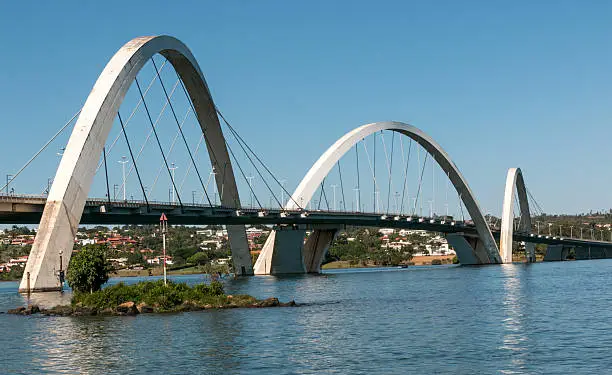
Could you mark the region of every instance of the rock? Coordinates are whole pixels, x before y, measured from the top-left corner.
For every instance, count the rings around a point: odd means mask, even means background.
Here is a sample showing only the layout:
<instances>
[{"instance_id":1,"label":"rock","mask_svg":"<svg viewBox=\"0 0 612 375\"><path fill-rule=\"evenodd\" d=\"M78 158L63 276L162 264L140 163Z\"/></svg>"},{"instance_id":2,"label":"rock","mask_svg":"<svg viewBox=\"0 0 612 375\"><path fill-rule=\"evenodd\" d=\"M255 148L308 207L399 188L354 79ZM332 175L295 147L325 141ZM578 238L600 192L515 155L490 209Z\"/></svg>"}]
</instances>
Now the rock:
<instances>
[{"instance_id":1,"label":"rock","mask_svg":"<svg viewBox=\"0 0 612 375\"><path fill-rule=\"evenodd\" d=\"M27 314L35 314L40 313L40 309L38 305L28 305L27 309L26 310Z\"/></svg>"},{"instance_id":2,"label":"rock","mask_svg":"<svg viewBox=\"0 0 612 375\"><path fill-rule=\"evenodd\" d=\"M96 308L84 307L82 305L74 308L71 315L74 316L94 316L98 314L98 310Z\"/></svg>"},{"instance_id":3,"label":"rock","mask_svg":"<svg viewBox=\"0 0 612 375\"><path fill-rule=\"evenodd\" d=\"M214 307L210 304L205 304L204 307L204 309L210 309Z\"/></svg>"},{"instance_id":4,"label":"rock","mask_svg":"<svg viewBox=\"0 0 612 375\"><path fill-rule=\"evenodd\" d=\"M49 309L40 310L42 314L48 316L67 316L72 315L73 311L73 309L69 306L56 306Z\"/></svg>"},{"instance_id":5,"label":"rock","mask_svg":"<svg viewBox=\"0 0 612 375\"><path fill-rule=\"evenodd\" d=\"M139 311L133 301L129 301L121 304L116 307L115 310L118 315L135 315L139 313Z\"/></svg>"},{"instance_id":6,"label":"rock","mask_svg":"<svg viewBox=\"0 0 612 375\"><path fill-rule=\"evenodd\" d=\"M285 307L290 307L297 306L296 302L293 300L290 301L286 303L280 303L280 306Z\"/></svg>"},{"instance_id":7,"label":"rock","mask_svg":"<svg viewBox=\"0 0 612 375\"><path fill-rule=\"evenodd\" d=\"M228 299L232 299L233 297L233 295L227 295L226 298Z\"/></svg>"},{"instance_id":8,"label":"rock","mask_svg":"<svg viewBox=\"0 0 612 375\"><path fill-rule=\"evenodd\" d=\"M278 298L272 297L270 298L268 298L260 302L259 305L261 307L274 307L279 306L279 302Z\"/></svg>"},{"instance_id":9,"label":"rock","mask_svg":"<svg viewBox=\"0 0 612 375\"><path fill-rule=\"evenodd\" d=\"M9 314L22 314L26 309L26 307L22 306L14 309L10 309L6 312Z\"/></svg>"},{"instance_id":10,"label":"rock","mask_svg":"<svg viewBox=\"0 0 612 375\"><path fill-rule=\"evenodd\" d=\"M137 305L137 309L139 313L152 313L154 312L154 308L148 305L144 302L142 302Z\"/></svg>"}]
</instances>

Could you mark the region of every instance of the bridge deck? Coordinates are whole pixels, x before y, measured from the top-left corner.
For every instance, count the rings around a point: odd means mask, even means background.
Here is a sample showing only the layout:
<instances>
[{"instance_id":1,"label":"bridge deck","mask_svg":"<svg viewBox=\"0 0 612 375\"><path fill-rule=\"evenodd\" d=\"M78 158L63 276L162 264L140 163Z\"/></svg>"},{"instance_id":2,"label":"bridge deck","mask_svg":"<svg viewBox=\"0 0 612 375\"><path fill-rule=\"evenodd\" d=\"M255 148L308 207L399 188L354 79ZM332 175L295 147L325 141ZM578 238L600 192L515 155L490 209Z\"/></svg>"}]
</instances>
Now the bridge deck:
<instances>
[{"instance_id":1,"label":"bridge deck","mask_svg":"<svg viewBox=\"0 0 612 375\"><path fill-rule=\"evenodd\" d=\"M354 226L365 226L420 230L445 233L463 233L469 235L477 236L476 227L470 222L447 220L426 217L383 215L379 213L328 211L320 210L295 210L291 211L276 209L246 209L237 210L225 207L194 204L181 205L167 202L121 201L91 198L87 200L81 220L81 224L158 224L161 213L165 213L170 223L180 225L221 225L244 224L283 225L303 225L307 227L315 225L328 225L337 227ZM0 224L39 224L46 201L45 196L0 195ZM611 247L611 242L529 234L514 231L514 240L545 244L560 244L572 246ZM495 238L499 239L500 231L494 228L492 232Z\"/></svg>"}]
</instances>

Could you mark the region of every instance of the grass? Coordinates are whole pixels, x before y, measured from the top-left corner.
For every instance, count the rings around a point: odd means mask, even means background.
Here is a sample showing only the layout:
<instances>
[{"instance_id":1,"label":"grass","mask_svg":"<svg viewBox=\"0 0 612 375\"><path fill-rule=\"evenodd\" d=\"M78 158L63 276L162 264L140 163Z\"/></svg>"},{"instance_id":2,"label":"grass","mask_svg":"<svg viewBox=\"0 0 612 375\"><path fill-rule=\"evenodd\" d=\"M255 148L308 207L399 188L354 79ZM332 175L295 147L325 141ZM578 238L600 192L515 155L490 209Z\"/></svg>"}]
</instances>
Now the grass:
<instances>
[{"instance_id":1,"label":"grass","mask_svg":"<svg viewBox=\"0 0 612 375\"><path fill-rule=\"evenodd\" d=\"M228 303L228 296L225 295L222 284L214 281L210 284L198 284L191 287L185 283L177 283L170 281L165 286L163 280L147 281L129 285L122 283L110 286L92 293L75 293L72 300L72 305L100 309L114 308L125 302L143 303L156 308L160 311L172 311L176 308L186 303L197 305L222 305ZM236 296L231 298L232 303L255 303L256 299L250 296Z\"/></svg>"}]
</instances>

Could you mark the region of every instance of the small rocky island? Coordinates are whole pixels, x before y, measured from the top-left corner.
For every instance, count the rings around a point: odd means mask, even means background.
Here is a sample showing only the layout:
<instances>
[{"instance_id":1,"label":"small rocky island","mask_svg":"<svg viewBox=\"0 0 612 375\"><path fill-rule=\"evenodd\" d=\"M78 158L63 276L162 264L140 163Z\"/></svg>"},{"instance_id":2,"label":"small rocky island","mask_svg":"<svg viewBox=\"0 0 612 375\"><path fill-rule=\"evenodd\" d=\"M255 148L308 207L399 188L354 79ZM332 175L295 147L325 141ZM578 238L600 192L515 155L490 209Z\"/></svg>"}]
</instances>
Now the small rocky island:
<instances>
[{"instance_id":1,"label":"small rocky island","mask_svg":"<svg viewBox=\"0 0 612 375\"><path fill-rule=\"evenodd\" d=\"M75 292L70 305L61 305L50 308L42 308L36 305L30 305L8 310L9 314L27 315L38 314L50 316L85 316L108 315L122 316L149 313L164 313L194 311L211 309L281 307L296 306L294 300L283 304L275 297L259 300L249 295L225 295L222 283L214 281L210 284L198 284L191 287L185 283L176 283L169 280L166 285L162 279L157 281L145 281L130 285L119 283L91 293Z\"/></svg>"}]
</instances>

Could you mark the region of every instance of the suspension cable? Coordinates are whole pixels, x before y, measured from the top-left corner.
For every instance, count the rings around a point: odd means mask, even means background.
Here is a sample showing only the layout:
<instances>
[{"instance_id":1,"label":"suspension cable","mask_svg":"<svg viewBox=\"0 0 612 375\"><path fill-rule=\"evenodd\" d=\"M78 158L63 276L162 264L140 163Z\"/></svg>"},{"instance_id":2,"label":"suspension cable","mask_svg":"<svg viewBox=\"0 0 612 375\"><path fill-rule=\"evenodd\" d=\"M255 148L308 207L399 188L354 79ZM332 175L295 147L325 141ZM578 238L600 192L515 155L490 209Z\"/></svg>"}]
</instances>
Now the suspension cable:
<instances>
[{"instance_id":1,"label":"suspension cable","mask_svg":"<svg viewBox=\"0 0 612 375\"><path fill-rule=\"evenodd\" d=\"M346 203L344 191L343 187L342 172L341 174L340 160L338 160L337 163L339 176L340 180L340 184L342 196L342 201L344 210L346 213Z\"/></svg>"},{"instance_id":2,"label":"suspension cable","mask_svg":"<svg viewBox=\"0 0 612 375\"><path fill-rule=\"evenodd\" d=\"M138 91L140 95L143 100L143 105L145 109L150 125L152 126L153 132L162 156L167 170L173 187L175 192L177 192L177 196L181 209L183 208L183 204L179 194L176 188L175 182L171 172L164 152L156 130L150 114L149 110L143 95L137 78L135 78L135 82L137 86Z\"/></svg>"},{"instance_id":3,"label":"suspension cable","mask_svg":"<svg viewBox=\"0 0 612 375\"><path fill-rule=\"evenodd\" d=\"M152 134L153 134L152 128L148 133L135 158L138 161L141 155L148 143ZM156 129L168 105L168 99L166 99L164 104L154 123L154 126ZM169 94L171 99L174 94L175 90L178 84L178 80L174 86L173 91ZM127 176L130 177L134 169L134 165L132 165L129 170ZM169 156L174 146L174 141L170 148ZM155 186L154 184L151 190L152 195Z\"/></svg>"},{"instance_id":4,"label":"suspension cable","mask_svg":"<svg viewBox=\"0 0 612 375\"><path fill-rule=\"evenodd\" d=\"M425 152L425 156L419 180L418 188L417 191L415 204L414 211L416 214L416 207L418 200L419 202L419 198L421 187L422 181L425 168L427 159L429 154Z\"/></svg>"},{"instance_id":5,"label":"suspension cable","mask_svg":"<svg viewBox=\"0 0 612 375\"><path fill-rule=\"evenodd\" d=\"M375 189L374 194L374 199L377 204L378 202L378 195L381 189L380 188L375 177L372 164L371 163L370 156L367 147L366 142L362 142L364 149L365 150L368 163L368 165L372 174L374 181L374 185ZM374 207L378 206L375 203Z\"/></svg>"},{"instance_id":6,"label":"suspension cable","mask_svg":"<svg viewBox=\"0 0 612 375\"><path fill-rule=\"evenodd\" d=\"M163 90L165 96L168 102L174 119L177 125L179 132L187 150L199 180L201 184L209 204L212 208L212 203L205 188L199 171L196 164L188 143L186 139L180 122L179 121L173 106L162 79L159 74L159 71L155 62L154 59L151 59L152 62L159 79L160 84Z\"/></svg>"},{"instance_id":7,"label":"suspension cable","mask_svg":"<svg viewBox=\"0 0 612 375\"><path fill-rule=\"evenodd\" d=\"M160 176L163 169L163 164L162 162L156 174L156 175L151 188L151 193L152 195L155 188ZM173 139L169 149L168 156L173 152L179 134L177 130ZM186 112L180 125L182 128L188 116L191 111L191 108L189 107ZM181 191L182 193L182 184L179 188L179 195ZM191 164L188 164L188 169L187 173L191 168ZM172 98L172 93L170 95ZM149 135L151 134L150 132Z\"/></svg>"},{"instance_id":8,"label":"suspension cable","mask_svg":"<svg viewBox=\"0 0 612 375\"><path fill-rule=\"evenodd\" d=\"M249 159L253 164L259 174L260 173L252 160L246 151L247 149L263 167L266 171L281 188L289 197L296 205L300 209L304 209L293 197L280 182L267 166L252 149L248 144L232 126L218 108L215 108L218 114L226 125L230 130ZM265 179L262 179L271 193L275 200L278 202L281 209L285 209L283 205L278 199L271 189Z\"/></svg>"},{"instance_id":9,"label":"suspension cable","mask_svg":"<svg viewBox=\"0 0 612 375\"><path fill-rule=\"evenodd\" d=\"M142 99L140 99L130 114L124 125L127 128L130 122L135 114L142 103ZM157 78L155 74L144 91L144 97L146 97L149 91ZM109 147L108 152L111 152L116 143L121 136L120 132L115 138ZM160 71L162 71L166 65L167 60L166 59L160 68ZM96 168L96 174L98 171L101 167L101 161Z\"/></svg>"},{"instance_id":10,"label":"suspension cable","mask_svg":"<svg viewBox=\"0 0 612 375\"><path fill-rule=\"evenodd\" d=\"M260 202L251 185L248 181L248 179L245 174L233 151L229 144L225 141L229 151L240 171L242 176L246 182L247 186L248 186L251 193L255 199L259 207L263 210L263 207Z\"/></svg>"},{"instance_id":11,"label":"suspension cable","mask_svg":"<svg viewBox=\"0 0 612 375\"><path fill-rule=\"evenodd\" d=\"M406 166L404 175L404 179L402 191L402 197L401 201L400 212L402 212L403 211L404 197L406 190L407 181L408 177L408 170L411 152L412 144L412 139L410 139L409 147L408 150L408 154L406 162Z\"/></svg>"},{"instance_id":12,"label":"suspension cable","mask_svg":"<svg viewBox=\"0 0 612 375\"><path fill-rule=\"evenodd\" d=\"M7 181L7 183L0 188L0 191L4 190L11 183L41 154L70 124L74 121L81 112L80 108L70 119L70 120L63 125L58 132L55 133L32 157L16 172L14 176Z\"/></svg>"},{"instance_id":13,"label":"suspension cable","mask_svg":"<svg viewBox=\"0 0 612 375\"><path fill-rule=\"evenodd\" d=\"M106 147L103 147L103 157L105 176L106 184L108 203L109 203L109 207L110 209L111 200L109 183L107 166Z\"/></svg>"},{"instance_id":14,"label":"suspension cable","mask_svg":"<svg viewBox=\"0 0 612 375\"><path fill-rule=\"evenodd\" d=\"M387 215L389 214L390 210L390 198L392 182L392 170L393 162L394 142L395 132L392 132L392 139L391 152L389 166L389 178L388 185L387 206ZM382 138L383 140L383 145L384 143L384 138ZM397 200L396 202L396 207L397 205ZM386 150L386 145L385 148Z\"/></svg>"},{"instance_id":15,"label":"suspension cable","mask_svg":"<svg viewBox=\"0 0 612 375\"><path fill-rule=\"evenodd\" d=\"M360 207L359 207L361 200L360 180L359 165L359 161L358 144L355 144L356 156L357 176L357 205L356 212L360 212Z\"/></svg>"},{"instance_id":16,"label":"suspension cable","mask_svg":"<svg viewBox=\"0 0 612 375\"><path fill-rule=\"evenodd\" d=\"M276 201L282 211L284 207L282 203L276 196L266 180L261 173L259 169L245 148L242 144L238 139L237 132L232 128L230 128L230 132L238 142L239 145L243 151L253 167L274 199Z\"/></svg>"},{"instance_id":17,"label":"suspension cable","mask_svg":"<svg viewBox=\"0 0 612 375\"><path fill-rule=\"evenodd\" d=\"M136 165L136 164L129 141L121 116L119 112L117 112L118 118L121 125L123 135L124 135L130 156L134 165ZM149 211L149 204L143 184L137 167L136 166L135 170L142 190L143 196L145 200L147 208L147 211Z\"/></svg>"}]
</instances>

